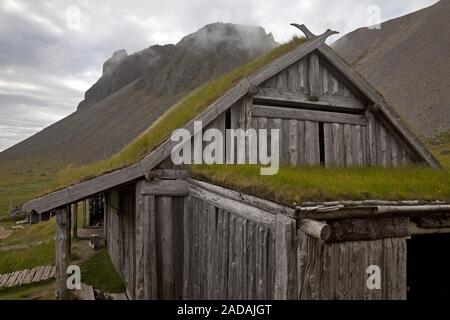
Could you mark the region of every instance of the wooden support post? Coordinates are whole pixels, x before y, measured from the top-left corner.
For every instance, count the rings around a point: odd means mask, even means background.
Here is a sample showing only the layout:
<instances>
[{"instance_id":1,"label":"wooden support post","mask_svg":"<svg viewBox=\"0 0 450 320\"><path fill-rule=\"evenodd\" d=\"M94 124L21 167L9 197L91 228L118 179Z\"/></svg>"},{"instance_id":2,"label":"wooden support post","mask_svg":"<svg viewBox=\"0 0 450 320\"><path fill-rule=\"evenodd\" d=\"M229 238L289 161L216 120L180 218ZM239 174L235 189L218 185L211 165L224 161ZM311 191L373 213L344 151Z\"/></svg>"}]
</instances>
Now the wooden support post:
<instances>
[{"instance_id":1,"label":"wooden support post","mask_svg":"<svg viewBox=\"0 0 450 320\"><path fill-rule=\"evenodd\" d=\"M55 256L56 263L57 295L57 299L64 300L68 299L68 291L66 282L67 280L67 275L66 271L68 266L69 261L70 237L70 207L63 207L55 210L56 218L56 258Z\"/></svg>"},{"instance_id":2,"label":"wooden support post","mask_svg":"<svg viewBox=\"0 0 450 320\"><path fill-rule=\"evenodd\" d=\"M87 225L86 214L87 204L87 200L83 200L82 203L82 228L85 228Z\"/></svg>"},{"instance_id":3,"label":"wooden support post","mask_svg":"<svg viewBox=\"0 0 450 320\"><path fill-rule=\"evenodd\" d=\"M276 256L275 285L275 299L279 300L296 299L298 298L297 264L297 244L296 223L295 219L290 218L282 214L278 214L276 217L276 245L275 250Z\"/></svg>"},{"instance_id":4,"label":"wooden support post","mask_svg":"<svg viewBox=\"0 0 450 320\"><path fill-rule=\"evenodd\" d=\"M78 203L74 203L73 206L73 235L74 239L77 239L78 225Z\"/></svg>"}]
</instances>

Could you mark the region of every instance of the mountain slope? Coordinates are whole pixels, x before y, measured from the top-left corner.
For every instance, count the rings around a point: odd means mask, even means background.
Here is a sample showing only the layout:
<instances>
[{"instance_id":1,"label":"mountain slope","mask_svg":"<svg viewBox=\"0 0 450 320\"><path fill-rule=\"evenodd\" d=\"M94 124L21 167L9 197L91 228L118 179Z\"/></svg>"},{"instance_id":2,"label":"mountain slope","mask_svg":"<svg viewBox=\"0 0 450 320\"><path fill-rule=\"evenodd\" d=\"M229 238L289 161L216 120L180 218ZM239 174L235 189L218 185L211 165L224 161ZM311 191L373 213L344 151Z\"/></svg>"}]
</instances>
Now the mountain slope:
<instances>
[{"instance_id":1,"label":"mountain slope","mask_svg":"<svg viewBox=\"0 0 450 320\"><path fill-rule=\"evenodd\" d=\"M106 158L119 151L158 118L172 105L204 82L213 79L277 46L272 36L267 34L262 28L219 23L215 23L204 27L198 31L185 37L177 45L153 46L130 56L123 50L117 52L105 63L102 77L86 92L84 101L80 103L77 111L26 140L0 153L0 164L32 158L34 163L38 163L42 166L59 166L67 164L78 164L91 162Z\"/></svg>"},{"instance_id":2,"label":"mountain slope","mask_svg":"<svg viewBox=\"0 0 450 320\"><path fill-rule=\"evenodd\" d=\"M450 36L449 32L450 22L450 0L442 0L432 6L421 10L383 23L380 29L371 30L367 28L358 29L344 36L333 45L334 49L345 59L363 76L383 94L386 99L419 135L427 137L450 130Z\"/></svg>"}]
</instances>

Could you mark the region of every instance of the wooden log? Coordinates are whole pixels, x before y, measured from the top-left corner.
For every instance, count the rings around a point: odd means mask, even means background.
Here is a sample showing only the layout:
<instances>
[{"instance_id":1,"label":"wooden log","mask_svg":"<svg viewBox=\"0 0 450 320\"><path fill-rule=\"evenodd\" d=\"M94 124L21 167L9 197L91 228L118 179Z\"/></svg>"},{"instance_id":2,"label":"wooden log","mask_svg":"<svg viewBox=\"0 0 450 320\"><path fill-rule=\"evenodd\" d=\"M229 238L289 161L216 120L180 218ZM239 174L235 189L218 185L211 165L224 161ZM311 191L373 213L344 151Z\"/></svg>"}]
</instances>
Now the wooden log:
<instances>
[{"instance_id":1,"label":"wooden log","mask_svg":"<svg viewBox=\"0 0 450 320\"><path fill-rule=\"evenodd\" d=\"M364 126L367 125L367 118L363 115L339 113L335 112L311 110L291 108L273 106L255 105L253 107L253 116L258 117L290 119L304 120L320 122L334 123L351 124Z\"/></svg>"},{"instance_id":2,"label":"wooden log","mask_svg":"<svg viewBox=\"0 0 450 320\"><path fill-rule=\"evenodd\" d=\"M321 240L328 240L331 234L331 228L328 224L321 222L309 219L302 219L299 225L301 230L307 234Z\"/></svg>"},{"instance_id":3,"label":"wooden log","mask_svg":"<svg viewBox=\"0 0 450 320\"><path fill-rule=\"evenodd\" d=\"M375 205L363 204L360 206L336 208L336 210L323 211L319 210L307 210L297 207L296 209L296 213L299 218L307 218L320 221L325 220L352 219L372 218L395 217L412 217L424 214L443 213L445 214L450 213L450 205Z\"/></svg>"},{"instance_id":4,"label":"wooden log","mask_svg":"<svg viewBox=\"0 0 450 320\"><path fill-rule=\"evenodd\" d=\"M332 231L330 236L327 241L332 242L356 241L373 240L387 238L403 237L408 235L408 226L409 218L379 218L377 219L348 219L329 221Z\"/></svg>"},{"instance_id":5,"label":"wooden log","mask_svg":"<svg viewBox=\"0 0 450 320\"><path fill-rule=\"evenodd\" d=\"M281 213L294 218L296 217L294 209L284 206L278 204L270 201L242 193L230 189L222 188L222 187L198 180L190 179L188 183L221 196L227 198L253 206L257 208L275 215Z\"/></svg>"},{"instance_id":6,"label":"wooden log","mask_svg":"<svg viewBox=\"0 0 450 320\"><path fill-rule=\"evenodd\" d=\"M308 100L308 97L304 93L297 91L273 89L271 88L260 88L257 95L254 96L254 100L255 104L273 104L293 107L300 108L306 106L309 108L317 110L336 111L361 111L365 109L365 105L358 99L352 97L334 96L321 96L319 101L314 101Z\"/></svg>"},{"instance_id":7,"label":"wooden log","mask_svg":"<svg viewBox=\"0 0 450 320\"><path fill-rule=\"evenodd\" d=\"M63 207L55 210L56 212L56 252L55 256L57 279L57 299L64 300L68 299L68 291L66 282L67 280L67 275L66 271L68 266L69 258L69 244L70 226L69 221L70 211L68 207Z\"/></svg>"},{"instance_id":8,"label":"wooden log","mask_svg":"<svg viewBox=\"0 0 450 320\"><path fill-rule=\"evenodd\" d=\"M276 230L275 265L276 269L275 274L275 299L282 300L291 299L289 300L297 299L298 294L297 279L297 246L296 225L296 221L293 219L280 214L276 215Z\"/></svg>"}]
</instances>

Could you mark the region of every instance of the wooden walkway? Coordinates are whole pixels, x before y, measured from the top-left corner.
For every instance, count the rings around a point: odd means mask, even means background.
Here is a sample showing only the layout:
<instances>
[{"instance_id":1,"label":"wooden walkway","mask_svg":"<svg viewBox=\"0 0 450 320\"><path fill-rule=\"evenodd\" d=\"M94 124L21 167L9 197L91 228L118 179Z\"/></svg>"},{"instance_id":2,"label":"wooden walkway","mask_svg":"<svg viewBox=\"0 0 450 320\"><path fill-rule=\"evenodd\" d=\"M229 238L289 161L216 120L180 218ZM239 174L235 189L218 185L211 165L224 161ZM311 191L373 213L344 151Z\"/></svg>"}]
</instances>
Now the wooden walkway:
<instances>
[{"instance_id":1,"label":"wooden walkway","mask_svg":"<svg viewBox=\"0 0 450 320\"><path fill-rule=\"evenodd\" d=\"M5 287L9 288L19 286L26 284L35 283L53 278L56 276L56 267L48 265L46 266L40 266L33 268L0 275L0 288Z\"/></svg>"}]
</instances>

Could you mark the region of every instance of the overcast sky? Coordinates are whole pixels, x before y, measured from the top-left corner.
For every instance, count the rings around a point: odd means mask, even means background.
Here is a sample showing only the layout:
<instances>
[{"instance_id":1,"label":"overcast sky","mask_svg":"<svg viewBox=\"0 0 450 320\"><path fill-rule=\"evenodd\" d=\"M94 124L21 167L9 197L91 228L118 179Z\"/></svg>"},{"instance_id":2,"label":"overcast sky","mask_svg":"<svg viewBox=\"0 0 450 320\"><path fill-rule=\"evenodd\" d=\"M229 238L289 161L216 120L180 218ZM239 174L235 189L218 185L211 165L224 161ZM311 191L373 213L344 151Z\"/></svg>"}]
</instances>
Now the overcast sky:
<instances>
[{"instance_id":1,"label":"overcast sky","mask_svg":"<svg viewBox=\"0 0 450 320\"><path fill-rule=\"evenodd\" d=\"M177 43L185 34L194 32L206 24L214 22L227 22L263 26L267 32L272 32L278 42L286 41L298 32L288 24L294 22L306 24L313 32L320 33L329 28L339 31L341 35L354 29L374 23L378 7L382 22L433 4L437 0L405 0L399 1L377 0L287 0L283 1L267 0L195 0L191 1L115 0L0 0L0 152L75 111L77 105L83 98L84 92L100 77L103 63L115 51L122 48L131 53L155 44Z\"/></svg>"}]
</instances>

